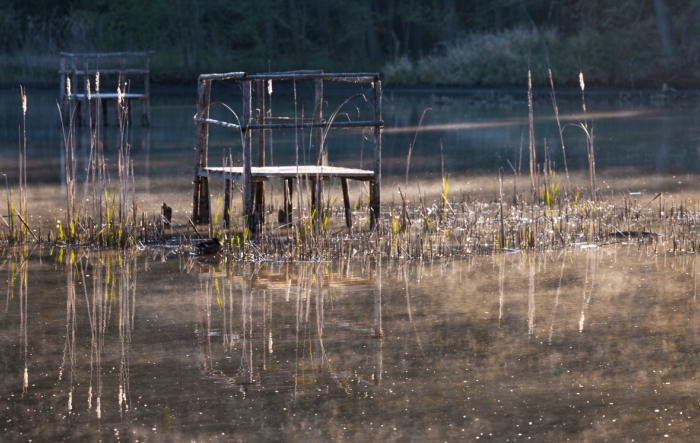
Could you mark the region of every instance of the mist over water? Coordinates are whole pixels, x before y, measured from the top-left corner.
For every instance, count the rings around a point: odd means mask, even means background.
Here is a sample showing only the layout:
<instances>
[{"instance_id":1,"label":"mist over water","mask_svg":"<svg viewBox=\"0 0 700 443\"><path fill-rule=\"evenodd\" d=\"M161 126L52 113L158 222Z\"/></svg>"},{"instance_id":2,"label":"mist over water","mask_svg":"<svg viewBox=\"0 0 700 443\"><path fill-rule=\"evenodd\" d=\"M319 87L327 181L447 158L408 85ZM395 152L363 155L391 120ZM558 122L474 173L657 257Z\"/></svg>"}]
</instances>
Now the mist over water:
<instances>
[{"instance_id":1,"label":"mist over water","mask_svg":"<svg viewBox=\"0 0 700 443\"><path fill-rule=\"evenodd\" d=\"M479 437L499 441L564 441L567 437L577 441L670 439L687 440L697 432L698 382L697 286L700 269L695 256L670 256L628 244L536 255L511 254L469 259L402 262L359 258L333 263L233 263L222 260L205 263L167 249L126 255L100 252L33 250L26 259L9 253L0 270L8 283L1 324L2 436L7 441L27 440L222 441L327 441L331 439L409 441L452 441Z\"/></svg>"}]
</instances>

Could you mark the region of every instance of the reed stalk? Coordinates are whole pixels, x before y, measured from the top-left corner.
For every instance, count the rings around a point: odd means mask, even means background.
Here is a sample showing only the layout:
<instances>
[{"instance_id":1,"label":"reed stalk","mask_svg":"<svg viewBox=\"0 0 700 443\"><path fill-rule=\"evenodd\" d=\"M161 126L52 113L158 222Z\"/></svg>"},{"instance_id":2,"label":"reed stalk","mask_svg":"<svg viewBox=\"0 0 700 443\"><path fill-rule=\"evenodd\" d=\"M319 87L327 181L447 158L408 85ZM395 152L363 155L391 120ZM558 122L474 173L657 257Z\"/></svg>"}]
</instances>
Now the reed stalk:
<instances>
[{"instance_id":1,"label":"reed stalk","mask_svg":"<svg viewBox=\"0 0 700 443\"><path fill-rule=\"evenodd\" d=\"M537 165L534 127L533 99L532 92L532 79L530 70L528 68L528 110L529 132L529 163L531 187L531 202L533 205L537 203L539 186L538 188L537 172L536 169Z\"/></svg>"}]
</instances>

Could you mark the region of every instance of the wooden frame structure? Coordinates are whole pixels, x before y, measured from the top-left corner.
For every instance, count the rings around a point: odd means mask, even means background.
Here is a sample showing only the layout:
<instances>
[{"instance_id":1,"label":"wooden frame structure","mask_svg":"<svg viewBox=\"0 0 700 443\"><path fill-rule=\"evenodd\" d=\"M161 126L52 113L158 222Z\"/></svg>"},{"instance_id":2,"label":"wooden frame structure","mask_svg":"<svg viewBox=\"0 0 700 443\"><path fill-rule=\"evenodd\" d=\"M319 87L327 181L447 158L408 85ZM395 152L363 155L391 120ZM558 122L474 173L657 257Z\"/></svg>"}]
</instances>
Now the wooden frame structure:
<instances>
[{"instance_id":1,"label":"wooden frame structure","mask_svg":"<svg viewBox=\"0 0 700 443\"><path fill-rule=\"evenodd\" d=\"M211 221L208 178L220 178L226 180L224 219L229 224L231 180L240 180L242 184L242 208L252 232L257 232L264 221L264 181L275 176L284 179L284 222L291 223L293 179L305 179L311 182L311 205L313 209L322 199L322 182L333 177L340 178L343 192L346 222L348 227L352 226L347 180L351 179L370 182L370 229L375 228L380 212L381 158L381 142L383 125L381 104L382 96L381 80L378 73L325 73L321 71L292 71L274 73L252 74L241 72L199 75L198 84L198 106L194 121L197 126L196 155L192 220L199 224L207 224ZM352 83L368 83L373 87L374 111L373 120L344 122L328 121L323 118L323 95L324 81ZM318 157L317 165L299 166L265 166L265 130L298 129L314 128ZM324 132L330 129L363 130L372 129L374 137L374 170L365 170L328 166ZM295 81L312 80L315 85L314 112L312 118L274 117L265 113L266 91L273 81ZM207 158L209 130L210 124L242 133L243 167L209 167ZM233 80L241 84L243 98L242 117L239 124L209 119L211 88L213 80ZM252 167L252 133L257 133L258 167ZM255 87L257 111L253 109L253 91Z\"/></svg>"},{"instance_id":2,"label":"wooden frame structure","mask_svg":"<svg viewBox=\"0 0 700 443\"><path fill-rule=\"evenodd\" d=\"M82 125L82 103L86 103L84 108L96 110L101 106L103 126L107 126L108 104L109 100L117 101L117 94L116 89L109 85L109 90L114 92L96 94L94 90L88 95L86 76L98 74L105 75L112 75L117 74L119 79L118 84L124 83L127 75L143 75L144 80L143 93L125 93L121 95L125 101L129 118L131 114L131 100L139 100L141 104L141 126L150 126L150 57L155 51L138 52L84 53L60 53L60 99L63 115L68 115L71 103L76 102L77 123ZM98 62L105 59L119 59L119 68L98 69ZM126 68L126 58L143 58L143 69ZM65 84L68 77L71 81L71 92L69 95ZM102 85L104 90L105 84L103 80ZM90 102L96 105L91 107ZM109 65L113 63L105 62Z\"/></svg>"}]
</instances>

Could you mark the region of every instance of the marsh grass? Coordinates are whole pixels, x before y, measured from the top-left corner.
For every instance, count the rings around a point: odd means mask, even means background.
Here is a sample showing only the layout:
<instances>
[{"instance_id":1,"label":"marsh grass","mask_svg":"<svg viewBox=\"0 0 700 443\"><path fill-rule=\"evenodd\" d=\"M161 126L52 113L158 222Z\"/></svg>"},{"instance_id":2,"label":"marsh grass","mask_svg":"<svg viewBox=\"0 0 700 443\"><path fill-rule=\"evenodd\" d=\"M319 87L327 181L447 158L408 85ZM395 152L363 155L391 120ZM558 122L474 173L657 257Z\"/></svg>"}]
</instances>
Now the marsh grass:
<instances>
[{"instance_id":1,"label":"marsh grass","mask_svg":"<svg viewBox=\"0 0 700 443\"><path fill-rule=\"evenodd\" d=\"M385 202L385 211L374 230L366 230L370 216L366 189L361 185L353 190L358 202L354 207L354 228L344 228L344 209L333 194L333 183L314 209L311 205L311 187L301 185L295 194L296 212L280 224L272 216L279 208L271 197L265 209L265 222L260 232L250 232L246 219L233 207L227 217L220 217L221 199L217 200L208 236L223 240L226 255L235 260L280 260L284 261L325 260L366 256L418 259L427 257L466 256L519 251L547 251L580 245L599 246L622 241L643 243L681 253L696 253L700 248L700 214L684 200L667 199L661 193L649 201L638 200L630 193L604 196L596 192L593 127L586 110L583 82L581 78L583 116L579 124L569 125L584 130L588 138L590 188L570 184L567 172L567 192L560 192L560 183L550 162L545 140L544 162L537 164L532 124L529 143L532 199L528 202L516 196L520 169L512 165L514 193L513 200L505 198L504 190L507 180L499 168L498 186L489 197L454 191L461 186L460 176L449 175L441 145L441 179L434 183L435 192L425 193L426 182L412 181L409 174L411 155L428 108L422 114L415 137L407 153L405 181L398 189L400 200L397 204ZM127 104L119 99L119 137L115 181L100 138L99 78L95 78L95 91L90 91L90 82L85 83L88 93L94 93L96 109L88 111L90 137L90 149L82 198L76 198L78 169L76 157L76 119L74 107L62 118L65 164L66 214L54 217L53 227L43 234L40 229L35 234L27 223L28 207L26 176L26 121L19 133L19 204L6 176L7 218L1 218L0 242L7 245L50 244L66 247L81 246L95 248L138 249L165 244L189 253L191 244L207 231L190 223L179 225L166 221L160 213L148 218L137 206L134 168L127 136L129 125ZM311 158L310 146L302 130L297 150ZM26 113L27 97L21 89L22 113ZM128 83L120 81L118 88L120 95L128 90ZM563 148L565 126L559 125ZM529 113L532 120L533 104L529 99ZM537 184L540 172L543 185Z\"/></svg>"}]
</instances>

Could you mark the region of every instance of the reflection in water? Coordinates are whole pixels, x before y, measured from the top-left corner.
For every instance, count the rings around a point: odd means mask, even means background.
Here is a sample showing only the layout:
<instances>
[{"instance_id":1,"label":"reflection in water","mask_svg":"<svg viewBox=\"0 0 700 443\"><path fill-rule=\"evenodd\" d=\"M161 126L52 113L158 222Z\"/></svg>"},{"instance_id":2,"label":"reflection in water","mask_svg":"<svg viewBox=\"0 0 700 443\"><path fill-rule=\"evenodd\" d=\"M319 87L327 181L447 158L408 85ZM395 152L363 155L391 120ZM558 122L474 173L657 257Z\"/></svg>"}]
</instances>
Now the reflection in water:
<instances>
[{"instance_id":1,"label":"reflection in water","mask_svg":"<svg viewBox=\"0 0 700 443\"><path fill-rule=\"evenodd\" d=\"M361 275L352 274L342 267L339 274L332 272L324 262L298 266L286 264L276 268L272 265L239 265L240 275L224 262L213 265L204 263L198 266L197 331L201 375L222 385L236 387L241 392L292 392L293 398L313 392L350 392L352 384L368 383L378 387L382 377L381 279L375 263L370 263ZM360 343L372 359L371 372L365 367L352 368L342 347ZM340 295L345 288L352 288L354 298L374 293L373 301L354 313ZM212 339L220 342L222 346L212 346ZM346 311L349 317L341 316Z\"/></svg>"},{"instance_id":2,"label":"reflection in water","mask_svg":"<svg viewBox=\"0 0 700 443\"><path fill-rule=\"evenodd\" d=\"M585 316L586 311L590 303L593 294L593 290L595 282L596 268L596 260L592 259L593 255L589 254L585 269L585 278L583 288L581 315L579 322L579 332L583 332L584 328ZM586 292L588 286L588 296Z\"/></svg>"},{"instance_id":3,"label":"reflection in water","mask_svg":"<svg viewBox=\"0 0 700 443\"><path fill-rule=\"evenodd\" d=\"M404 281L406 296L407 309L409 321L412 327L416 337L416 341L420 349L422 355L424 359L428 359L425 354L413 317L412 312L410 300L409 286L408 273L409 275L408 269L403 269L399 271L404 275Z\"/></svg>"},{"instance_id":4,"label":"reflection in water","mask_svg":"<svg viewBox=\"0 0 700 443\"><path fill-rule=\"evenodd\" d=\"M558 284L554 302L552 308L551 318L550 323L550 328L548 340L548 343L551 347L554 328L554 324L556 316L556 312L558 307L563 278L564 274L564 270L566 263L566 259L563 259L562 262L561 271Z\"/></svg>"},{"instance_id":5,"label":"reflection in water","mask_svg":"<svg viewBox=\"0 0 700 443\"><path fill-rule=\"evenodd\" d=\"M165 248L131 255L79 250L31 251L9 255L0 270L8 285L6 307L0 320L0 436L1 441L70 439L143 441L328 440L449 441L490 437L497 441L607 441L688 440L699 431L696 416L700 414L699 349L696 256L656 254L651 246L617 244L598 248L574 248L548 254L502 254L458 260L375 261L366 257L330 263L239 263L223 259L209 262Z\"/></svg>"},{"instance_id":6,"label":"reflection in water","mask_svg":"<svg viewBox=\"0 0 700 443\"><path fill-rule=\"evenodd\" d=\"M22 391L22 397L25 397L27 394L29 379L27 362L28 358L27 343L28 339L27 335L28 323L28 315L27 311L28 299L27 283L28 263L22 259L20 269L20 285L19 293L20 315L20 356L24 363ZM13 260L13 269L14 267L14 258ZM14 282L14 275L12 278Z\"/></svg>"},{"instance_id":7,"label":"reflection in water","mask_svg":"<svg viewBox=\"0 0 700 443\"><path fill-rule=\"evenodd\" d=\"M71 250L65 256L66 298L65 339L58 375L58 387L67 383L67 401L66 408L68 415L76 410L75 389L81 378L81 371L77 367L85 364L80 358L88 354L78 345L80 332L79 318L87 316L89 331L89 377L86 402L88 410L94 411L96 419L101 419L103 414L103 376L105 372L103 365L103 354L106 348L106 341L110 339L110 329L116 329L118 348L115 353L119 356L116 398L116 408L120 414L130 410L130 387L129 349L136 301L136 261L128 254L122 255L95 253L77 253ZM116 309L116 326L112 324L113 309ZM117 368L113 367L107 372L111 373ZM80 303L80 298L84 298L85 304ZM92 268L92 275L87 273Z\"/></svg>"},{"instance_id":8,"label":"reflection in water","mask_svg":"<svg viewBox=\"0 0 700 443\"><path fill-rule=\"evenodd\" d=\"M529 273L529 286L528 309L528 335L532 336L535 331L535 264L535 258L530 256L528 261Z\"/></svg>"}]
</instances>

